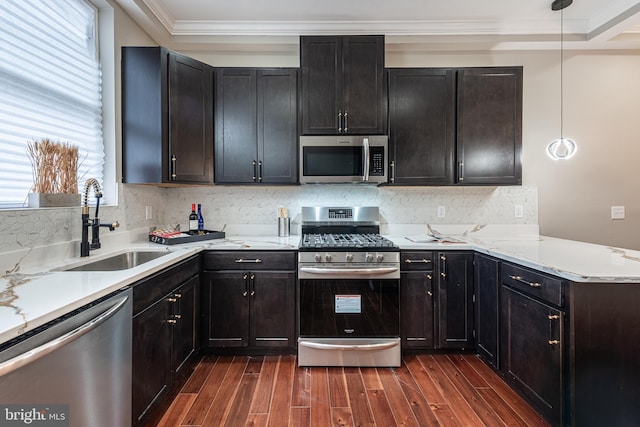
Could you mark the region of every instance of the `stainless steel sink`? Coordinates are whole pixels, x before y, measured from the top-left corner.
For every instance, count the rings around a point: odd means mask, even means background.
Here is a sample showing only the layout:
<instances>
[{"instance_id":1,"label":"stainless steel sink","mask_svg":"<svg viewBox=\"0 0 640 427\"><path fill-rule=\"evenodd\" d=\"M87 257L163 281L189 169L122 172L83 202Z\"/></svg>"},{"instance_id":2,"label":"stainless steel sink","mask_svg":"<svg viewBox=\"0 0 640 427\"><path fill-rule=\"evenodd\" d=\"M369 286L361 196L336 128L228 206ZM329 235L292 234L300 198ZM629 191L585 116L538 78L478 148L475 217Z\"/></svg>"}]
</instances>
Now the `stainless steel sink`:
<instances>
[{"instance_id":1,"label":"stainless steel sink","mask_svg":"<svg viewBox=\"0 0 640 427\"><path fill-rule=\"evenodd\" d=\"M88 262L81 265L56 269L56 271L115 271L129 269L169 254L171 252L147 251L129 251L106 258Z\"/></svg>"}]
</instances>

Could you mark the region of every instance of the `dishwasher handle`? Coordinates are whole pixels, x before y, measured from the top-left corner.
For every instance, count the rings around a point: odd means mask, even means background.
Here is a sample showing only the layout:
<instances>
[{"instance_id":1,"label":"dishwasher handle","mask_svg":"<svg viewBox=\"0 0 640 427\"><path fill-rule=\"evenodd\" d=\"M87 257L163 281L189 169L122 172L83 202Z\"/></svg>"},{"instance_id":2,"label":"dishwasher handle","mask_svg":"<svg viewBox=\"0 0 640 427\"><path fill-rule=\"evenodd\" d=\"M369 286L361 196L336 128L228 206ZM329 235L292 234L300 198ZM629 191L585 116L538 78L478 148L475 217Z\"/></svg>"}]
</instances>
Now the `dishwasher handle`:
<instances>
[{"instance_id":1,"label":"dishwasher handle","mask_svg":"<svg viewBox=\"0 0 640 427\"><path fill-rule=\"evenodd\" d=\"M129 297L125 296L110 308L86 323L68 332L61 336L33 349L27 351L4 362L0 363L0 377L4 376L49 354L56 350L69 344L95 329L108 320L120 310L125 304Z\"/></svg>"}]
</instances>

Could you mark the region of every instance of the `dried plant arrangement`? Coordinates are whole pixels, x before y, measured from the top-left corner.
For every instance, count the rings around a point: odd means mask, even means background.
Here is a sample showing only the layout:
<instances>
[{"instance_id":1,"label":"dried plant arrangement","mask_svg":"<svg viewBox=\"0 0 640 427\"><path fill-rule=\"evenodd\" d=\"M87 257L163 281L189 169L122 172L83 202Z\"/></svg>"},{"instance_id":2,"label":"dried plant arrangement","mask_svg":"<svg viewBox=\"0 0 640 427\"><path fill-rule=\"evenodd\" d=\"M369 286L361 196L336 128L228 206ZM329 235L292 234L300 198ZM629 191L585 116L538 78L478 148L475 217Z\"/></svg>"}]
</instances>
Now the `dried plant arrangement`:
<instances>
[{"instance_id":1,"label":"dried plant arrangement","mask_svg":"<svg viewBox=\"0 0 640 427\"><path fill-rule=\"evenodd\" d=\"M74 146L69 143L54 142L47 138L38 140L29 141L27 145L27 152L31 160L34 183L32 190L34 193L47 194L74 194L78 193L78 179L77 175L79 156L78 146Z\"/></svg>"}]
</instances>

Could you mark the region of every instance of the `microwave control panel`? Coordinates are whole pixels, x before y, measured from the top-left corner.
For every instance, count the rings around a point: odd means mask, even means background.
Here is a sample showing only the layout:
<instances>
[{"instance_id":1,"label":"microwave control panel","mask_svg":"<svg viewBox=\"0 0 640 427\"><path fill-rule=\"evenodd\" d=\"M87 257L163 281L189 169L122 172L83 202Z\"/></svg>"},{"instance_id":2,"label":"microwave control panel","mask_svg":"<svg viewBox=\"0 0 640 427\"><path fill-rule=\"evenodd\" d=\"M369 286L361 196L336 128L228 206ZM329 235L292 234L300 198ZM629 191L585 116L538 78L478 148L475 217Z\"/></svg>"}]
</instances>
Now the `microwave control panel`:
<instances>
[{"instance_id":1,"label":"microwave control panel","mask_svg":"<svg viewBox=\"0 0 640 427\"><path fill-rule=\"evenodd\" d=\"M384 154L384 147L378 146L374 147L370 147L370 161L369 176L384 176L384 161L385 163Z\"/></svg>"}]
</instances>

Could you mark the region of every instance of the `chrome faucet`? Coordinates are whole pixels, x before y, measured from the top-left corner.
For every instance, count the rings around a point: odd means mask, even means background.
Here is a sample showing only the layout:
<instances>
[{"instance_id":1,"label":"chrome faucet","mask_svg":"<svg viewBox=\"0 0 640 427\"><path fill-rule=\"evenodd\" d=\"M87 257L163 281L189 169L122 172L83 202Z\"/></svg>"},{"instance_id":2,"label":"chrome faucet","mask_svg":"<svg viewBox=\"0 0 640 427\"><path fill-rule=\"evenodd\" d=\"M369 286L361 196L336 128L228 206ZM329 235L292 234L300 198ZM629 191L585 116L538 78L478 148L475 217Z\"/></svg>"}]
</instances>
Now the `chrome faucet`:
<instances>
[{"instance_id":1,"label":"chrome faucet","mask_svg":"<svg viewBox=\"0 0 640 427\"><path fill-rule=\"evenodd\" d=\"M111 231L119 227L118 221L110 224L101 224L99 220L99 209L100 199L103 195L100 185L97 180L93 178L88 178L85 183L83 204L82 209L82 238L80 248L80 256L83 257L89 256L90 250L101 248L101 244L99 238L99 231L100 227L107 227ZM93 219L89 219L88 195L91 188L93 189L96 200L96 204L95 215ZM88 240L89 226L91 226L92 234L92 239L91 244Z\"/></svg>"}]
</instances>

